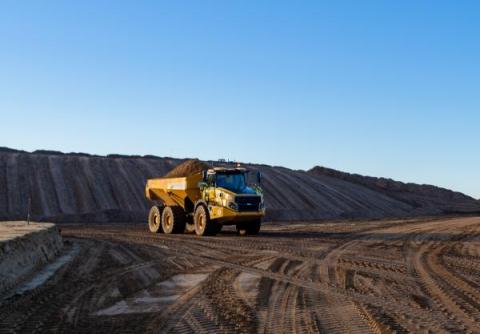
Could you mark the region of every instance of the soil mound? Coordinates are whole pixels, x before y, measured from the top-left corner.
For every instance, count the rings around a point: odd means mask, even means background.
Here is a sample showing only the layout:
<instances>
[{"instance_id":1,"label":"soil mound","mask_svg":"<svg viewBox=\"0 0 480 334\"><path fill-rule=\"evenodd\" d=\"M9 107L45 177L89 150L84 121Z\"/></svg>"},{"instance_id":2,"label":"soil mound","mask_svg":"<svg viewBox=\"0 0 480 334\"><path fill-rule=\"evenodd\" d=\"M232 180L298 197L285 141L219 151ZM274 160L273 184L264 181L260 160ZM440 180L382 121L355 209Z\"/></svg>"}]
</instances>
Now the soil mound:
<instances>
[{"instance_id":1,"label":"soil mound","mask_svg":"<svg viewBox=\"0 0 480 334\"><path fill-rule=\"evenodd\" d=\"M186 177L202 171L211 167L205 163L200 161L196 159L191 159L193 160L188 160L177 166L171 170L171 171L164 175L166 177Z\"/></svg>"},{"instance_id":2,"label":"soil mound","mask_svg":"<svg viewBox=\"0 0 480 334\"><path fill-rule=\"evenodd\" d=\"M145 222L151 204L145 197L145 185L148 179L157 178L161 176L180 177L200 171L211 166L198 160L151 157L120 157L90 156L83 154L35 154L0 148L0 220L21 220L28 216L29 208L32 220L60 222ZM263 177L262 186L267 207L266 221L302 221L336 219L372 219L459 214L480 214L480 201L462 194L432 186L407 184L391 180L352 175L332 170L317 168L307 172L280 167L246 164L252 176L261 171Z\"/></svg>"}]
</instances>

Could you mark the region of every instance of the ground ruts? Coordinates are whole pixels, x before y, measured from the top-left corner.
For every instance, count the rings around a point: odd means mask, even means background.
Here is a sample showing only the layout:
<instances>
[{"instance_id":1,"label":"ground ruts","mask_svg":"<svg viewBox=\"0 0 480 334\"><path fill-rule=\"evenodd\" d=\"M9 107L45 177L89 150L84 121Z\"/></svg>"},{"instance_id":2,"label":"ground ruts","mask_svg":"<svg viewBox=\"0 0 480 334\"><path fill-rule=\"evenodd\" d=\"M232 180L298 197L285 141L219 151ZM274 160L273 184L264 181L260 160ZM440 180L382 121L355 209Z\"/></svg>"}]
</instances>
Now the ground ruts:
<instances>
[{"instance_id":1,"label":"ground ruts","mask_svg":"<svg viewBox=\"0 0 480 334\"><path fill-rule=\"evenodd\" d=\"M210 333L214 332L267 333L420 333L475 333L480 331L480 218L470 218L363 222L359 223L342 222L310 224L267 225L257 237L238 237L230 229L214 237L197 237L193 235L165 235L148 233L144 225L71 225L62 227L68 246L79 244L81 253L45 285L25 295L11 298L0 305L0 332L89 332ZM158 290L159 283L175 275L200 273L206 277L197 284L183 291L172 301L154 312L146 310L112 315L99 315L99 311L126 300Z\"/></svg>"}]
</instances>

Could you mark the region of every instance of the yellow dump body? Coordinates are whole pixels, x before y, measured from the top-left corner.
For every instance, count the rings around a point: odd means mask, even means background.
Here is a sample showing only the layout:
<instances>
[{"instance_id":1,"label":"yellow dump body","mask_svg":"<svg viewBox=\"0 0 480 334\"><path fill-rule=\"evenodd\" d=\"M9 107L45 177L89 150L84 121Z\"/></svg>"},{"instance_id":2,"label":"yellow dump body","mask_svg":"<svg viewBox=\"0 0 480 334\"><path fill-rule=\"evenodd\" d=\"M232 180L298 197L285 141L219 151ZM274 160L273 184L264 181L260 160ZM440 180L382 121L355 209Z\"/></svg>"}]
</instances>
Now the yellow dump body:
<instances>
[{"instance_id":1,"label":"yellow dump body","mask_svg":"<svg viewBox=\"0 0 480 334\"><path fill-rule=\"evenodd\" d=\"M178 205L185 209L186 203L194 203L201 197L201 193L198 184L202 179L202 173L198 173L187 177L169 178L164 178L148 179L146 186L146 197L153 201L162 201L167 206L173 206Z\"/></svg>"}]
</instances>

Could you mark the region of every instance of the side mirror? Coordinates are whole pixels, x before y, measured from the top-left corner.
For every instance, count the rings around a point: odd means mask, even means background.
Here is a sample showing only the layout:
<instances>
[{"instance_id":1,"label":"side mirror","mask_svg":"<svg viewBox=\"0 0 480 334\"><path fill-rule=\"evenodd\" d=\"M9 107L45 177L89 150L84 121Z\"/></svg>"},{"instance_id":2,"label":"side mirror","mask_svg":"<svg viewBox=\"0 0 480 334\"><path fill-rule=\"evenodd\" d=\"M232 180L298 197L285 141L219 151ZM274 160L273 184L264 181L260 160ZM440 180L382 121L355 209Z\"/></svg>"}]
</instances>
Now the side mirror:
<instances>
[{"instance_id":1,"label":"side mirror","mask_svg":"<svg viewBox=\"0 0 480 334\"><path fill-rule=\"evenodd\" d=\"M260 184L261 184L262 176L263 175L259 172L257 172L257 183Z\"/></svg>"},{"instance_id":2,"label":"side mirror","mask_svg":"<svg viewBox=\"0 0 480 334\"><path fill-rule=\"evenodd\" d=\"M202 181L201 180L198 184L198 187L201 189L203 189L207 187L207 183Z\"/></svg>"},{"instance_id":3,"label":"side mirror","mask_svg":"<svg viewBox=\"0 0 480 334\"><path fill-rule=\"evenodd\" d=\"M203 182L206 182L207 180L207 170L203 170L202 172L202 176Z\"/></svg>"}]
</instances>

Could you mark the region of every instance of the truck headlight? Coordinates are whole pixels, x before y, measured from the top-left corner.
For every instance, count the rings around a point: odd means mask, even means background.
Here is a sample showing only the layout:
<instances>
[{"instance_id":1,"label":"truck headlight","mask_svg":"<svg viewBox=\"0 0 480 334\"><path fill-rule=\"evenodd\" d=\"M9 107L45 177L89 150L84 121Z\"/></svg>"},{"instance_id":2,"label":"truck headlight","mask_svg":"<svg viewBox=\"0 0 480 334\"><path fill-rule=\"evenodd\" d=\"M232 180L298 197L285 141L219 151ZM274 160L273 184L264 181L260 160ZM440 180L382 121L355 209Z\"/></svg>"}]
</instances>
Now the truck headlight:
<instances>
[{"instance_id":1,"label":"truck headlight","mask_svg":"<svg viewBox=\"0 0 480 334\"><path fill-rule=\"evenodd\" d=\"M233 210L237 211L238 210L238 206L237 203L233 202L229 202L228 207Z\"/></svg>"}]
</instances>

